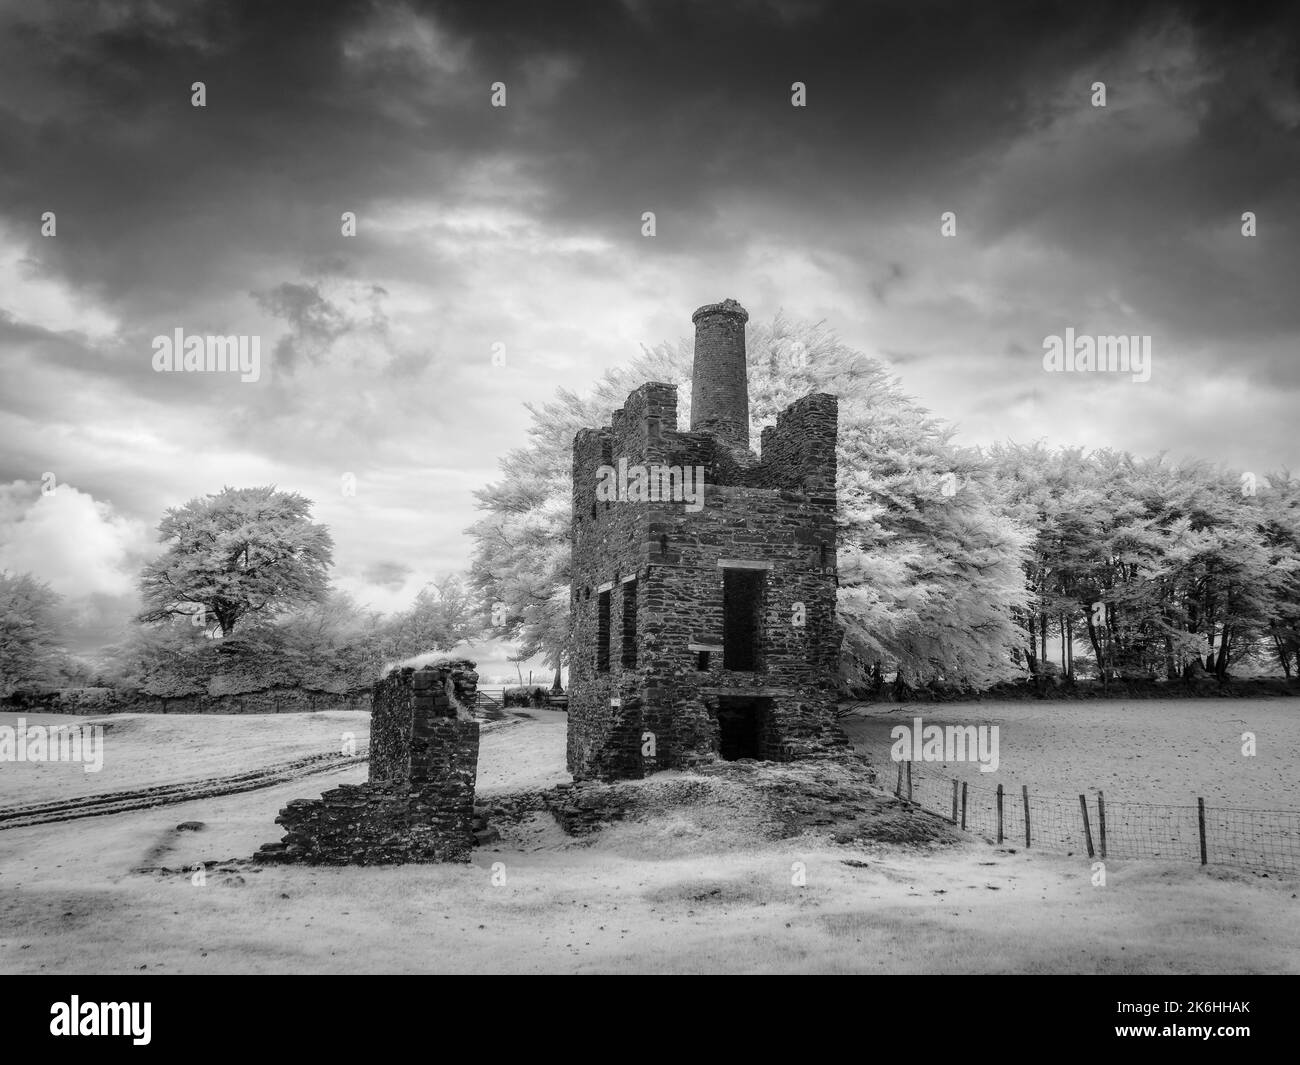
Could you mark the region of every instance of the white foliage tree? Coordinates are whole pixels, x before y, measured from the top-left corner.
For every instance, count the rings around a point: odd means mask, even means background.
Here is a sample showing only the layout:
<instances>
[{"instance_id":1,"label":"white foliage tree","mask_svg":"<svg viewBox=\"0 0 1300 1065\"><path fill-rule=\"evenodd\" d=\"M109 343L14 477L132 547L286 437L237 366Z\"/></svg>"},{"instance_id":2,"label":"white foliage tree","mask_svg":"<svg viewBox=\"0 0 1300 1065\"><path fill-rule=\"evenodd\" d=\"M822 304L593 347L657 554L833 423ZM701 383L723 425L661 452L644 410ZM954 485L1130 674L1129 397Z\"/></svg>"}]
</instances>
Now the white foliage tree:
<instances>
[{"instance_id":1,"label":"white foliage tree","mask_svg":"<svg viewBox=\"0 0 1300 1065\"><path fill-rule=\"evenodd\" d=\"M790 402L813 391L839 397L840 429L838 449L840 618L846 629L846 678L856 681L878 666L915 682L933 680L984 687L1013 673L1009 653L1016 640L1011 611L1024 605L1026 594L1021 569L1031 534L1011 513L980 454L950 446L951 430L914 402L880 362L847 348L824 323L791 322L779 313L772 322L747 324L751 440ZM554 401L528 408L532 416L528 444L501 460L502 479L477 493L484 516L468 530L476 542L470 581L481 595L480 614L500 635L519 640L521 655L545 654L558 664L566 635L570 577L571 445L578 429L606 424L630 391L646 381L676 383L679 389L679 425L688 425L693 342L686 339L645 350L627 366L608 371L587 397L561 389Z\"/></svg>"}]
</instances>

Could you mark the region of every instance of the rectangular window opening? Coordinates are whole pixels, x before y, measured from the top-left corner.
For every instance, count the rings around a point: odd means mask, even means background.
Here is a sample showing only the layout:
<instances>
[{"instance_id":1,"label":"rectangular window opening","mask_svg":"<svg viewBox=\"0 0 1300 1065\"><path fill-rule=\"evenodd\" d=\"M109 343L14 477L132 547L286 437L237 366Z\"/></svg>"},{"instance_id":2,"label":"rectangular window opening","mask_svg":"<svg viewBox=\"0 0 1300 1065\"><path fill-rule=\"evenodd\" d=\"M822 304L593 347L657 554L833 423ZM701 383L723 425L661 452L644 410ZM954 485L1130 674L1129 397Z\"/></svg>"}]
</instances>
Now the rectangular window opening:
<instances>
[{"instance_id":1,"label":"rectangular window opening","mask_svg":"<svg viewBox=\"0 0 1300 1065\"><path fill-rule=\"evenodd\" d=\"M627 668L636 668L637 664L637 580L632 580L623 584L622 625L622 667Z\"/></svg>"},{"instance_id":2,"label":"rectangular window opening","mask_svg":"<svg viewBox=\"0 0 1300 1065\"><path fill-rule=\"evenodd\" d=\"M598 672L608 672L610 668L610 591L603 591L598 594L596 667Z\"/></svg>"},{"instance_id":3,"label":"rectangular window opening","mask_svg":"<svg viewBox=\"0 0 1300 1065\"><path fill-rule=\"evenodd\" d=\"M766 570L746 569L724 569L723 606L723 669L756 672L761 670L761 622L766 574Z\"/></svg>"}]
</instances>

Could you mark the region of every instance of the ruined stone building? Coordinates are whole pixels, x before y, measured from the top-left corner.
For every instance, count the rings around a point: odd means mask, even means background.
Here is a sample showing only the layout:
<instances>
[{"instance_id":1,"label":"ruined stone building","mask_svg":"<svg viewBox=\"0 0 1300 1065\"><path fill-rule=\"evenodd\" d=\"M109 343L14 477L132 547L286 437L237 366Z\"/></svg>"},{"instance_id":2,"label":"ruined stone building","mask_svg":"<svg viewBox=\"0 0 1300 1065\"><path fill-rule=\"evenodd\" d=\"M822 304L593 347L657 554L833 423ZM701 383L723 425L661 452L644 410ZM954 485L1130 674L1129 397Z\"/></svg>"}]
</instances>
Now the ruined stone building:
<instances>
[{"instance_id":1,"label":"ruined stone building","mask_svg":"<svg viewBox=\"0 0 1300 1065\"><path fill-rule=\"evenodd\" d=\"M264 845L256 855L261 861L321 864L391 864L407 862L468 861L475 841L472 829L480 728L468 710L476 703L477 678L473 661L460 660L394 670L373 685L368 782L335 787L316 799L294 799L275 820L286 830L282 842Z\"/></svg>"},{"instance_id":2,"label":"ruined stone building","mask_svg":"<svg viewBox=\"0 0 1300 1065\"><path fill-rule=\"evenodd\" d=\"M750 449L745 337L746 311L732 299L697 309L690 430L678 430L676 385L650 382L633 391L607 427L580 430L574 442L568 766L575 778L631 778L720 758L786 760L829 752L843 743L833 718L841 634L836 618L836 398L813 393L789 405L761 435L761 458Z\"/></svg>"}]
</instances>

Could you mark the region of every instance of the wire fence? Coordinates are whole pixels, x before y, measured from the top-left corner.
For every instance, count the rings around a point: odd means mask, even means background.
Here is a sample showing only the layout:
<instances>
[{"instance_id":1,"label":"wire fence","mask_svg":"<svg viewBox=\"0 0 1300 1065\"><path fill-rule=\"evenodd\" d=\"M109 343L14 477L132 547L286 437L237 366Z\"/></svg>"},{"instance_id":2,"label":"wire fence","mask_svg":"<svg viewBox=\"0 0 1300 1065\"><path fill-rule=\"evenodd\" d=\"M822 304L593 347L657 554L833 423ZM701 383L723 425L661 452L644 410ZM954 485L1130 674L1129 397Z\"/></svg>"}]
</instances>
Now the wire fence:
<instances>
[{"instance_id":1,"label":"wire fence","mask_svg":"<svg viewBox=\"0 0 1300 1065\"><path fill-rule=\"evenodd\" d=\"M1071 796L973 784L930 769L926 764L906 760L895 763L894 794L950 820L958 827L997 842L1069 854L1086 853L1089 857L1181 861L1227 865L1286 875L1300 875L1300 811L1208 806L1199 797L1195 805L1174 805L1112 801L1101 792ZM892 760L887 752L872 751L876 765L889 765Z\"/></svg>"}]
</instances>

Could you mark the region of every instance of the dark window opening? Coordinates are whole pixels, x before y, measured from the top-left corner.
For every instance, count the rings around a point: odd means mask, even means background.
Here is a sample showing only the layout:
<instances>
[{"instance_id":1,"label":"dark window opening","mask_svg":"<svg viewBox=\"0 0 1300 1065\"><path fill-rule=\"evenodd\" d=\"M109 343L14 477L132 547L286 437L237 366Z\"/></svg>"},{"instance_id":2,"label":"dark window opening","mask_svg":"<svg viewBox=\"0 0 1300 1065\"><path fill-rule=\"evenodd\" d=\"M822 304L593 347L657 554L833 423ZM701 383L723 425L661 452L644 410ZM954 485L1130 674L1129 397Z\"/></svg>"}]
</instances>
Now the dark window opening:
<instances>
[{"instance_id":1,"label":"dark window opening","mask_svg":"<svg viewBox=\"0 0 1300 1065\"><path fill-rule=\"evenodd\" d=\"M662 534L659 539L659 553L665 556L668 552L668 537L666 534Z\"/></svg>"},{"instance_id":2,"label":"dark window opening","mask_svg":"<svg viewBox=\"0 0 1300 1065\"><path fill-rule=\"evenodd\" d=\"M719 737L719 754L723 760L735 760L743 758L763 758L763 742L770 710L771 700L765 698L719 697L718 713Z\"/></svg>"},{"instance_id":3,"label":"dark window opening","mask_svg":"<svg viewBox=\"0 0 1300 1065\"><path fill-rule=\"evenodd\" d=\"M697 660L696 667L698 671L707 671L709 668L710 653L707 651L699 651L697 654Z\"/></svg>"},{"instance_id":4,"label":"dark window opening","mask_svg":"<svg viewBox=\"0 0 1300 1065\"><path fill-rule=\"evenodd\" d=\"M759 652L765 571L744 569L724 569L723 605L724 621L723 646L723 669L739 671L757 671L761 669Z\"/></svg>"},{"instance_id":5,"label":"dark window opening","mask_svg":"<svg viewBox=\"0 0 1300 1065\"><path fill-rule=\"evenodd\" d=\"M826 545L822 544L820 548L820 565L824 570L827 566L828 552Z\"/></svg>"},{"instance_id":6,"label":"dark window opening","mask_svg":"<svg viewBox=\"0 0 1300 1065\"><path fill-rule=\"evenodd\" d=\"M603 591L598 594L597 643L596 667L598 672L608 672L610 668L610 591Z\"/></svg>"},{"instance_id":7,"label":"dark window opening","mask_svg":"<svg viewBox=\"0 0 1300 1065\"><path fill-rule=\"evenodd\" d=\"M622 639L622 667L627 668L635 668L637 664L637 580L632 580L623 584Z\"/></svg>"}]
</instances>

